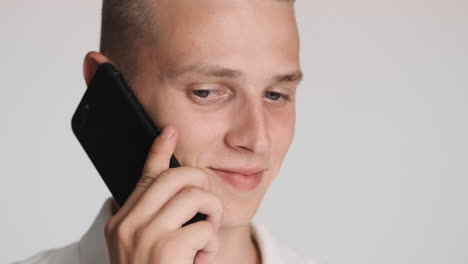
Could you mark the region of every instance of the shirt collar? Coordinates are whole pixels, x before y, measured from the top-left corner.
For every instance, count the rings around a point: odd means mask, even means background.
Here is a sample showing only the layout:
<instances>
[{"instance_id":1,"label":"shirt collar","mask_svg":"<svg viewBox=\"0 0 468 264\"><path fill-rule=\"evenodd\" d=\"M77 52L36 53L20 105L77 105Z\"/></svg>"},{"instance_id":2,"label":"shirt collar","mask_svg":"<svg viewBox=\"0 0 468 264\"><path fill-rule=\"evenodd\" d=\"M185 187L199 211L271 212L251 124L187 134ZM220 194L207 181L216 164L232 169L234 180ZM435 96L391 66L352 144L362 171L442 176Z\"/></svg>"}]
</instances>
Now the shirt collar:
<instances>
[{"instance_id":1,"label":"shirt collar","mask_svg":"<svg viewBox=\"0 0 468 264\"><path fill-rule=\"evenodd\" d=\"M80 263L99 263L106 264L110 263L108 255L108 251L104 233L105 225L112 216L112 196L105 201L91 226L79 242L79 249ZM253 236L259 248L262 260L262 264L283 264L283 262L280 255L279 256L280 248L266 227L262 224L255 220L252 220L250 224Z\"/></svg>"}]
</instances>

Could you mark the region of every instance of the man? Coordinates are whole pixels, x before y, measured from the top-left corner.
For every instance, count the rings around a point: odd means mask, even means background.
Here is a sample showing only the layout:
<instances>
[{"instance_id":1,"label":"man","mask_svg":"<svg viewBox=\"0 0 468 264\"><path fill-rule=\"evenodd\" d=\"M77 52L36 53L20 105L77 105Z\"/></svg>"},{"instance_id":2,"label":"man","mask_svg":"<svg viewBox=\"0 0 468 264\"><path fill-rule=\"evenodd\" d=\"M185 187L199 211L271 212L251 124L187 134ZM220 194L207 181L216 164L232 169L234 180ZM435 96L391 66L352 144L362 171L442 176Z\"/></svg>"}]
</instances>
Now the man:
<instances>
[{"instance_id":1,"label":"man","mask_svg":"<svg viewBox=\"0 0 468 264\"><path fill-rule=\"evenodd\" d=\"M63 248L43 252L21 263L153 263L202 264L209 263L238 264L307 263L288 248L276 244L264 227L251 222L266 191L276 176L293 139L295 124L295 102L296 88L302 78L299 62L299 39L292 0L104 0L100 52L89 52L84 59L84 77L88 85L100 63L110 62L118 68L156 126L165 128L160 136L156 139L148 155L141 179L126 203L120 209L112 199L107 200L93 225L80 241ZM182 227L196 212L207 214L207 220ZM168 169L169 159L173 152L183 167Z\"/></svg>"}]
</instances>

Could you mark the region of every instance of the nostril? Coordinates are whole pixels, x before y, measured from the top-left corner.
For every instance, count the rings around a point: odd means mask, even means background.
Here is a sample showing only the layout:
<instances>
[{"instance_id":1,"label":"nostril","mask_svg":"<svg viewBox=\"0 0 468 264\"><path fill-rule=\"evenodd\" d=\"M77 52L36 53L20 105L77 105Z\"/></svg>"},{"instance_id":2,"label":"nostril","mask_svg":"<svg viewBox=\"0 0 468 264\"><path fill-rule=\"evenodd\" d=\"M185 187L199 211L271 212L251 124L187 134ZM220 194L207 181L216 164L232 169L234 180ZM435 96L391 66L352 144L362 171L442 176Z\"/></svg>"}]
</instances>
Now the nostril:
<instances>
[{"instance_id":1,"label":"nostril","mask_svg":"<svg viewBox=\"0 0 468 264\"><path fill-rule=\"evenodd\" d=\"M249 148L244 146L239 146L240 149L248 151L253 151Z\"/></svg>"}]
</instances>

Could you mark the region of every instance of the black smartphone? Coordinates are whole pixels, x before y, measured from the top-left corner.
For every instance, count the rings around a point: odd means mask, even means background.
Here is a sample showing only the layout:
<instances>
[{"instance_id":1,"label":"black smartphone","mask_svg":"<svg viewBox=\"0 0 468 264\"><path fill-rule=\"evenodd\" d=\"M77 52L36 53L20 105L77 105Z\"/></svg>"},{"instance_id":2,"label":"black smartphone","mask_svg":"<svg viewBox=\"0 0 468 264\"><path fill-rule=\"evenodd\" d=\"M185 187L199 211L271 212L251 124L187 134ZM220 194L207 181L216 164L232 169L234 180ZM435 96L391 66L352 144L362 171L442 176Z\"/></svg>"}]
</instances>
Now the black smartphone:
<instances>
[{"instance_id":1,"label":"black smartphone","mask_svg":"<svg viewBox=\"0 0 468 264\"><path fill-rule=\"evenodd\" d=\"M122 206L133 191L141 175L146 160L147 154L155 138L159 135L160 131L152 122L127 85L123 77L111 63L102 63L98 68L74 114L71 123L73 132L118 204ZM198 213L183 226L205 219L206 215ZM173 154L169 166L170 168L181 166Z\"/></svg>"}]
</instances>

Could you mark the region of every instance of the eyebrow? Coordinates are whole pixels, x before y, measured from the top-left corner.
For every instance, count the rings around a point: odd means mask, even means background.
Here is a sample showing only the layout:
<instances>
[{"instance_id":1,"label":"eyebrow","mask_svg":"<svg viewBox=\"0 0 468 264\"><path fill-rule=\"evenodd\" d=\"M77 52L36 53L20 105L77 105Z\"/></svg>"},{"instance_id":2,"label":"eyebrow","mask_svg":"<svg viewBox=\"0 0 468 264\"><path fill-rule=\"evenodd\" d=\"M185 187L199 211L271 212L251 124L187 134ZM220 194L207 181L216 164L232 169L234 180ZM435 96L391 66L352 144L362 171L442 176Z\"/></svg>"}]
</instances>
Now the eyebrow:
<instances>
[{"instance_id":1,"label":"eyebrow","mask_svg":"<svg viewBox=\"0 0 468 264\"><path fill-rule=\"evenodd\" d=\"M191 75L197 75L207 77L223 78L232 79L241 79L245 78L245 74L242 71L216 65L210 64L197 63L192 65L186 66L179 69L173 69L167 72L167 76L171 78L180 78L184 76ZM301 70L297 70L292 72L287 73L277 74L271 77L270 81L275 83L296 82L300 82L303 78L303 74Z\"/></svg>"}]
</instances>

